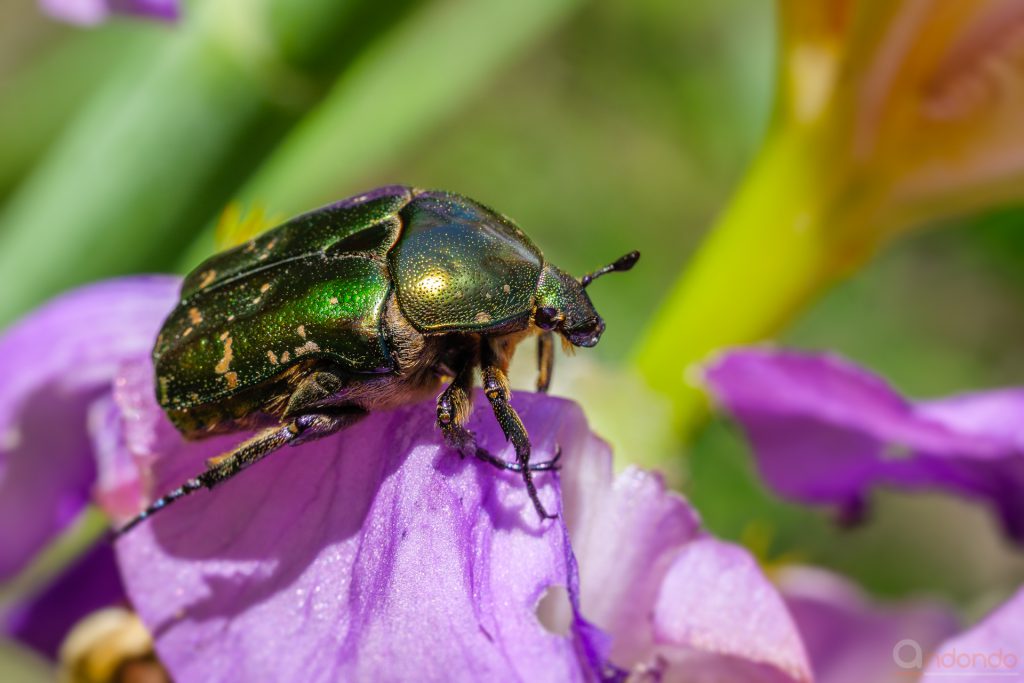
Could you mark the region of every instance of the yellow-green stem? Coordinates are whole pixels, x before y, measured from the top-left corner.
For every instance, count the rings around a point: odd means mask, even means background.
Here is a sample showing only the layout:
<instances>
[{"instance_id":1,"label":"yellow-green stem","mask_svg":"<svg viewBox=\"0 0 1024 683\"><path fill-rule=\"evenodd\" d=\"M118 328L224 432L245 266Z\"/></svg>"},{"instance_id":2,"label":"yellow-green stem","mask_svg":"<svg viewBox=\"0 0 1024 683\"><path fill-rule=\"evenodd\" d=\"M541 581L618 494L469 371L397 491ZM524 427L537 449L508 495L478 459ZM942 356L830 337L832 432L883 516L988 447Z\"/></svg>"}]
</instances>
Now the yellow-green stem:
<instances>
[{"instance_id":1,"label":"yellow-green stem","mask_svg":"<svg viewBox=\"0 0 1024 683\"><path fill-rule=\"evenodd\" d=\"M88 506L81 512L73 523L58 536L41 552L16 576L0 586L0 616L13 604L39 593L58 576L93 547L109 529L109 518L95 506Z\"/></svg>"}]
</instances>

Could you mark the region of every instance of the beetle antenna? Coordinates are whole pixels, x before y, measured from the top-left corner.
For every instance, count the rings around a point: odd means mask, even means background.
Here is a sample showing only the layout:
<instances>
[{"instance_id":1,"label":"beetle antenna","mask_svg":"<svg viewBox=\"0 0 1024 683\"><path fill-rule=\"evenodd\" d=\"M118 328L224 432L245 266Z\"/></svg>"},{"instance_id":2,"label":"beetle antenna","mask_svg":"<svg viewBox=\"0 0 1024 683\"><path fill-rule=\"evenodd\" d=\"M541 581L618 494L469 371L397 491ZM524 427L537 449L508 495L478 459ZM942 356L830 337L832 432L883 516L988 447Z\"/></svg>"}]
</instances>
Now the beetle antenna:
<instances>
[{"instance_id":1,"label":"beetle antenna","mask_svg":"<svg viewBox=\"0 0 1024 683\"><path fill-rule=\"evenodd\" d=\"M585 288L595 280L604 275L613 272L624 272L630 270L636 263L640 256L639 251L632 251L617 260L613 263L605 266L593 272L582 277L580 281L581 286Z\"/></svg>"}]
</instances>

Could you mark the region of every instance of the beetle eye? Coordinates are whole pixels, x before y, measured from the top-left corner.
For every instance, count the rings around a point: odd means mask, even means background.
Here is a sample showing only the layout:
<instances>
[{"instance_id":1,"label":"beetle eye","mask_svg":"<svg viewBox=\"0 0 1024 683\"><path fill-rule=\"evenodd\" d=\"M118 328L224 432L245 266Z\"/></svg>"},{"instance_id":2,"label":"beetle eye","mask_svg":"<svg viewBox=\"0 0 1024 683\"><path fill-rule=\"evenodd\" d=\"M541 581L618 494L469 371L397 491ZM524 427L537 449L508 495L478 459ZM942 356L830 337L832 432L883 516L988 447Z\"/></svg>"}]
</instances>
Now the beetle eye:
<instances>
[{"instance_id":1,"label":"beetle eye","mask_svg":"<svg viewBox=\"0 0 1024 683\"><path fill-rule=\"evenodd\" d=\"M551 330L564 320L564 317L557 309L548 307L537 308L534 321L537 326L543 330Z\"/></svg>"}]
</instances>

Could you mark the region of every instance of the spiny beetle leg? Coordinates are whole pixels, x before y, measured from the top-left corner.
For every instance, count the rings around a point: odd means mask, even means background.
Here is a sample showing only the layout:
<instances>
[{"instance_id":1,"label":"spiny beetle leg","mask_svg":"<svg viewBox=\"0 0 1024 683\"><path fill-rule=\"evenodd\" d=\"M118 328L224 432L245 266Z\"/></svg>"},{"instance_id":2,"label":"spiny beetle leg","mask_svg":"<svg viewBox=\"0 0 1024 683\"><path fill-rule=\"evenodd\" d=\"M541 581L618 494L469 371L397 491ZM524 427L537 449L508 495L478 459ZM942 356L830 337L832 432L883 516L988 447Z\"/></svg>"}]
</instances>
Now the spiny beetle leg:
<instances>
[{"instance_id":1,"label":"spiny beetle leg","mask_svg":"<svg viewBox=\"0 0 1024 683\"><path fill-rule=\"evenodd\" d=\"M540 334L537 339L538 343L537 354L538 366L537 389L538 393L547 393L549 388L553 372L554 358L554 338L553 333L549 331L545 331Z\"/></svg>"},{"instance_id":2,"label":"spiny beetle leg","mask_svg":"<svg viewBox=\"0 0 1024 683\"><path fill-rule=\"evenodd\" d=\"M463 359L461 366L451 382L437 399L437 424L449 445L458 451L461 457L471 454L474 447L473 437L464 427L472 409L473 367L470 359Z\"/></svg>"},{"instance_id":3,"label":"spiny beetle leg","mask_svg":"<svg viewBox=\"0 0 1024 683\"><path fill-rule=\"evenodd\" d=\"M531 448L526 430L521 420L509 403L508 381L503 370L494 363L490 353L485 353L483 360L483 381L484 389L493 411L507 439L512 442L517 454L517 460L524 483L534 507L541 519L553 519L558 516L547 513L539 498L532 476L530 461ZM485 352L488 347L484 345Z\"/></svg>"},{"instance_id":4,"label":"spiny beetle leg","mask_svg":"<svg viewBox=\"0 0 1024 683\"><path fill-rule=\"evenodd\" d=\"M509 462L494 455L484 448L478 445L473 434L464 428L448 426L442 429L447 444L459 453L460 457L464 458L468 456L473 457L504 471L523 472L523 465L519 462ZM559 447L556 451L555 457L546 461L528 463L527 468L533 472L556 471L560 468L561 451Z\"/></svg>"},{"instance_id":5,"label":"spiny beetle leg","mask_svg":"<svg viewBox=\"0 0 1024 683\"><path fill-rule=\"evenodd\" d=\"M176 501L202 488L211 489L236 475L243 470L286 445L296 445L328 436L350 426L364 417L367 413L357 408L336 413L313 413L299 416L280 426L270 428L241 444L230 452L207 461L208 469L155 501L144 510L130 520L116 532L115 536L121 536L154 514Z\"/></svg>"},{"instance_id":6,"label":"spiny beetle leg","mask_svg":"<svg viewBox=\"0 0 1024 683\"><path fill-rule=\"evenodd\" d=\"M471 361L466 363L453 380L437 399L437 423L443 434L448 445L459 453L462 458L471 456L505 471L522 472L523 466L518 462L508 462L495 456L477 444L474 435L463 426L470 412L473 375L473 366ZM560 449L553 460L528 464L531 471L549 471L558 469Z\"/></svg>"}]
</instances>

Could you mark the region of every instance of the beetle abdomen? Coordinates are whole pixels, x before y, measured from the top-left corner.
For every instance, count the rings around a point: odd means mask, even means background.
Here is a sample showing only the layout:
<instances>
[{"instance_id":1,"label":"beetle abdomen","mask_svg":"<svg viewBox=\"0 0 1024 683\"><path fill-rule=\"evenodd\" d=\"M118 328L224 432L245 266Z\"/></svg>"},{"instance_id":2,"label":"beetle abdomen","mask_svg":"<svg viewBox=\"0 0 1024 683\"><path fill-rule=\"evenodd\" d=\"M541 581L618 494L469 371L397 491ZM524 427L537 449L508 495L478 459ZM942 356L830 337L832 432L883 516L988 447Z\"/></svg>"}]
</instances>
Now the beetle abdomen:
<instances>
[{"instance_id":1,"label":"beetle abdomen","mask_svg":"<svg viewBox=\"0 0 1024 683\"><path fill-rule=\"evenodd\" d=\"M543 261L540 251L510 220L463 196L439 192L418 193L400 212L403 233L387 257L402 312L416 328L423 332L466 331L488 331L524 323L529 317Z\"/></svg>"}]
</instances>

